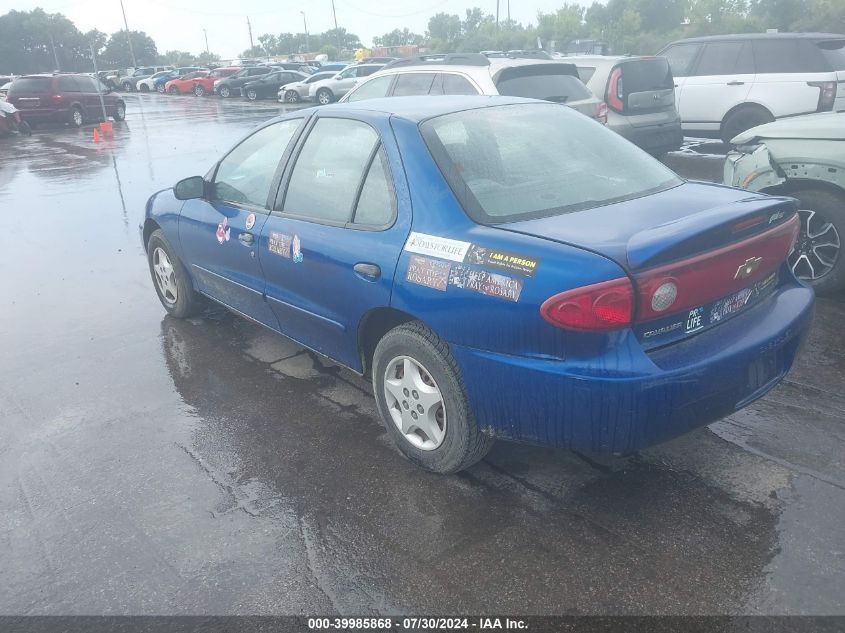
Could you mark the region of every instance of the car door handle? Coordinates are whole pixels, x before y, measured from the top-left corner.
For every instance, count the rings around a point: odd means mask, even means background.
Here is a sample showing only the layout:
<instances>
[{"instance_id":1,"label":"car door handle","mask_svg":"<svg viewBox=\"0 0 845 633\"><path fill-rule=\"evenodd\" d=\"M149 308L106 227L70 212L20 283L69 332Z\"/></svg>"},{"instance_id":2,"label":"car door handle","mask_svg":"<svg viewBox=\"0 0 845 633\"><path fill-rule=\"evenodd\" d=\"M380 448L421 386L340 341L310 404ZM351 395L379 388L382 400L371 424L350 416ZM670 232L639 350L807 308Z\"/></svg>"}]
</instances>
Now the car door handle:
<instances>
[{"instance_id":1,"label":"car door handle","mask_svg":"<svg viewBox=\"0 0 845 633\"><path fill-rule=\"evenodd\" d=\"M379 279L381 272L379 266L374 264L361 262L354 265L353 270L360 276L370 281Z\"/></svg>"},{"instance_id":2,"label":"car door handle","mask_svg":"<svg viewBox=\"0 0 845 633\"><path fill-rule=\"evenodd\" d=\"M729 82L725 85L731 86L735 86L744 85L745 83L746 82L738 81L732 81L730 82Z\"/></svg>"},{"instance_id":3,"label":"car door handle","mask_svg":"<svg viewBox=\"0 0 845 633\"><path fill-rule=\"evenodd\" d=\"M246 232L242 232L238 237L239 241L240 241L246 245L252 245L254 242L254 236L250 233Z\"/></svg>"}]
</instances>

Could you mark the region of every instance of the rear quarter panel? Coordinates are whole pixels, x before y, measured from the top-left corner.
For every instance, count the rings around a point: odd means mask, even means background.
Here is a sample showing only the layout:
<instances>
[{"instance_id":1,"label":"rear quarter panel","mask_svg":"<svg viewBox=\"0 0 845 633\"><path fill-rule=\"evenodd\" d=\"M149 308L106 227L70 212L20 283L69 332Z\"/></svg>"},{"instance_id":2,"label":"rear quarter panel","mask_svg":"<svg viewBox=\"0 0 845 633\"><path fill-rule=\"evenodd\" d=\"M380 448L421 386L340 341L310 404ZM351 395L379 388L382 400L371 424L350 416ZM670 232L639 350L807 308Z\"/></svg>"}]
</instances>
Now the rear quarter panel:
<instances>
[{"instance_id":1,"label":"rear quarter panel","mask_svg":"<svg viewBox=\"0 0 845 633\"><path fill-rule=\"evenodd\" d=\"M818 105L820 88L809 86L807 82L821 82L834 80L833 73L758 73L747 97L747 101L760 104L768 109L775 118L816 112Z\"/></svg>"}]
</instances>

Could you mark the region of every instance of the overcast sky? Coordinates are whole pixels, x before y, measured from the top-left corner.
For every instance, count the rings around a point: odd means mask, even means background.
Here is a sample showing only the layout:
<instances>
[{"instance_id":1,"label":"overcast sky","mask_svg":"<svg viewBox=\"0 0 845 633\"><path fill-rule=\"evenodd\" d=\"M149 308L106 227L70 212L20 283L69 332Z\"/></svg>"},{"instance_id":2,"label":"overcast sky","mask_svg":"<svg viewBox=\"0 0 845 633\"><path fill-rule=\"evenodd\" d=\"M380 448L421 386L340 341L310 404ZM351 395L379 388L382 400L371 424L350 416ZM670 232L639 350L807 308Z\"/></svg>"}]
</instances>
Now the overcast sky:
<instances>
[{"instance_id":1,"label":"overcast sky","mask_svg":"<svg viewBox=\"0 0 845 633\"><path fill-rule=\"evenodd\" d=\"M210 50L226 58L233 58L250 46L246 18L250 17L254 39L262 33L303 32L301 11L305 11L309 32L321 32L334 27L330 0L123 0L130 29L144 31L154 39L160 52L175 49L198 53L205 49L202 28L207 29ZM372 38L397 28L407 28L423 34L430 16L441 11L464 16L466 8L477 6L494 15L496 8L495 0L472 1L456 0L335 0L338 25L358 35L367 46ZM82 32L96 28L109 34L123 27L119 0L45 0L38 2L27 0L0 0L0 16L11 9L28 10L39 7L50 13L61 12L71 19ZM538 11L551 12L562 6L564 0L511 0L511 18L524 23L535 22ZM504 20L507 10L507 0L500 0L500 15ZM584 5L588 0L576 0Z\"/></svg>"}]
</instances>

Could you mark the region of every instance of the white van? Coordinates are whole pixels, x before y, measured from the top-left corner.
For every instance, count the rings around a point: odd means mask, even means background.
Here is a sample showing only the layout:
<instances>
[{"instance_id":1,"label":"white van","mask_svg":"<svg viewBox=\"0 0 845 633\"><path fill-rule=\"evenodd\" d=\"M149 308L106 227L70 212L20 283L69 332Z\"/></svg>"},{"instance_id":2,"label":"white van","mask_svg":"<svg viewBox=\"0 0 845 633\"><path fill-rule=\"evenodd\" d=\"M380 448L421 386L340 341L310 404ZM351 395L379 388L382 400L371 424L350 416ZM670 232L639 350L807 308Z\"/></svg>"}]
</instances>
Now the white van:
<instances>
[{"instance_id":1,"label":"white van","mask_svg":"<svg viewBox=\"0 0 845 633\"><path fill-rule=\"evenodd\" d=\"M667 57L675 80L676 105L685 134L718 135L726 143L745 130L784 117L816 112L845 110L845 35L814 33L767 33L712 36L674 41L657 54Z\"/></svg>"}]
</instances>

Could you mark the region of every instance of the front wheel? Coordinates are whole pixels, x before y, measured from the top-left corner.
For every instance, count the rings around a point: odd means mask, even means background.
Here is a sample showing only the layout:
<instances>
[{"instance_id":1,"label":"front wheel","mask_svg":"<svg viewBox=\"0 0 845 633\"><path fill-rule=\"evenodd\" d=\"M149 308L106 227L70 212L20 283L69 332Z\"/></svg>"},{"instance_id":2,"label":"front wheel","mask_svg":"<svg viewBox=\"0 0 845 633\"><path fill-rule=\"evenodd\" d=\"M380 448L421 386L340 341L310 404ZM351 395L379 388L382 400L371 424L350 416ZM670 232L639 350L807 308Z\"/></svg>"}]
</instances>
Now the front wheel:
<instances>
[{"instance_id":1,"label":"front wheel","mask_svg":"<svg viewBox=\"0 0 845 633\"><path fill-rule=\"evenodd\" d=\"M156 87L157 92L162 93L160 94L165 94L166 91L165 86L164 84L161 84Z\"/></svg>"},{"instance_id":2,"label":"front wheel","mask_svg":"<svg viewBox=\"0 0 845 633\"><path fill-rule=\"evenodd\" d=\"M145 93L150 91L150 89L148 85L146 84L141 84L140 89L140 91Z\"/></svg>"},{"instance_id":3,"label":"front wheel","mask_svg":"<svg viewBox=\"0 0 845 633\"><path fill-rule=\"evenodd\" d=\"M321 89L316 93L317 100L321 105L325 105L330 104L333 100L333 95L330 90L326 89Z\"/></svg>"},{"instance_id":4,"label":"front wheel","mask_svg":"<svg viewBox=\"0 0 845 633\"><path fill-rule=\"evenodd\" d=\"M124 91L129 92L133 91L132 90L132 86L131 82L126 81L128 82L123 82L122 86Z\"/></svg>"},{"instance_id":5,"label":"front wheel","mask_svg":"<svg viewBox=\"0 0 845 633\"><path fill-rule=\"evenodd\" d=\"M172 248L161 230L157 229L151 235L147 244L147 252L150 271L157 294L163 306L168 313L177 318L185 318L197 314L201 309L201 298L193 289L191 281L182 263L175 255Z\"/></svg>"},{"instance_id":6,"label":"front wheel","mask_svg":"<svg viewBox=\"0 0 845 633\"><path fill-rule=\"evenodd\" d=\"M801 222L800 232L793 249L789 256L789 263L796 277L812 285L817 293L829 293L845 288L845 259L842 252L842 240L845 235L845 197L823 189L805 189L788 193L800 201L798 214Z\"/></svg>"},{"instance_id":7,"label":"front wheel","mask_svg":"<svg viewBox=\"0 0 845 633\"><path fill-rule=\"evenodd\" d=\"M298 103L300 100L300 96L298 92L294 90L287 90L284 97L286 102L291 103Z\"/></svg>"},{"instance_id":8,"label":"front wheel","mask_svg":"<svg viewBox=\"0 0 845 633\"><path fill-rule=\"evenodd\" d=\"M198 97L202 97L205 95L205 91L204 87L200 85L196 85L195 87L194 85L193 91L194 95Z\"/></svg>"},{"instance_id":9,"label":"front wheel","mask_svg":"<svg viewBox=\"0 0 845 633\"><path fill-rule=\"evenodd\" d=\"M231 94L231 91L229 87L225 86L222 86L218 91L220 96L224 98L229 98Z\"/></svg>"},{"instance_id":10,"label":"front wheel","mask_svg":"<svg viewBox=\"0 0 845 633\"><path fill-rule=\"evenodd\" d=\"M420 322L410 322L388 332L377 345L373 361L373 386L378 408L384 423L402 453L417 465L433 472L444 474L454 473L472 466L486 455L494 441L491 435L485 434L479 430L465 392L459 369L446 343Z\"/></svg>"},{"instance_id":11,"label":"front wheel","mask_svg":"<svg viewBox=\"0 0 845 633\"><path fill-rule=\"evenodd\" d=\"M251 101L255 101L258 97L257 91L254 89L249 89L246 91L246 95L247 99Z\"/></svg>"}]
</instances>

